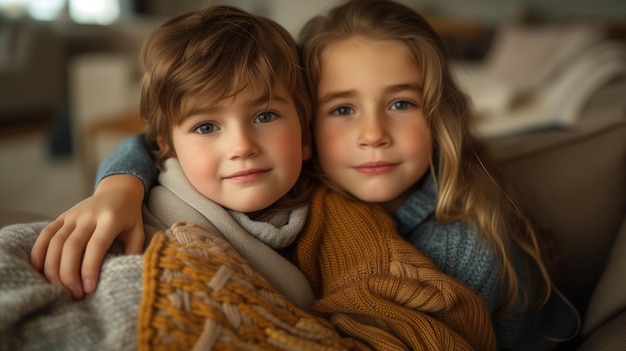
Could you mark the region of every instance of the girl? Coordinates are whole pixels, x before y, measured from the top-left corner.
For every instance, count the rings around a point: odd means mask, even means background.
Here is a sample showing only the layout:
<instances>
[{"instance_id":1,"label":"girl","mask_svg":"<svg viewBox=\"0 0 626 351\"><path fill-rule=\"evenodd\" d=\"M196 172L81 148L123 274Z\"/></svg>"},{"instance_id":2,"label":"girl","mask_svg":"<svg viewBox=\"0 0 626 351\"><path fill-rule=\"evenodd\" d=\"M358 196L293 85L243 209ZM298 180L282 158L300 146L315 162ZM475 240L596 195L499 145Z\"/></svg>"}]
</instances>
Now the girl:
<instances>
[{"instance_id":1,"label":"girl","mask_svg":"<svg viewBox=\"0 0 626 351\"><path fill-rule=\"evenodd\" d=\"M461 280L481 296L491 312L500 349L537 349L554 347L554 342L576 332L577 315L555 293L543 259L537 235L526 218L508 198L485 165L478 142L471 137L467 101L452 79L442 41L424 19L412 9L391 1L360 1L354 0L331 10L327 16L314 18L305 25L300 36L301 53L308 76L310 89L317 103L314 125L315 147L315 167L329 185L361 201L378 204L394 217L402 236L430 258L446 273ZM76 223L78 217L92 208L97 210L88 221L90 228L76 227L75 231L93 231L92 226L108 228L106 217L96 215L111 211L128 213L132 206L140 207L141 186L120 175L102 179L93 197L62 216L47 229L47 233L74 230L62 228L63 222ZM124 142L100 167L100 177L121 173L140 174L147 189L153 185L153 167L133 167L135 160L149 160L149 155L139 137ZM135 195L131 202L121 200L117 186L132 187ZM139 219L133 217L124 222L130 229ZM124 228L114 227L107 230L120 232Z\"/></svg>"},{"instance_id":2,"label":"girl","mask_svg":"<svg viewBox=\"0 0 626 351\"><path fill-rule=\"evenodd\" d=\"M458 88L451 75L443 42L424 18L408 7L389 1L370 0L359 1L353 0L307 22L300 34L301 54L316 105L314 132L316 148L315 166L328 185L362 201L379 204L395 218L400 234L429 257L446 273L463 281L482 297L492 313L499 349L537 349L554 346L550 341L576 334L578 317L567 301L553 295L552 286L537 235L530 223L503 191L484 162L483 148L470 132L470 112L466 98ZM555 326L530 324L533 318L544 313L557 305L562 316ZM555 339L541 338L541 332ZM543 308L552 295L550 306Z\"/></svg>"}]
</instances>

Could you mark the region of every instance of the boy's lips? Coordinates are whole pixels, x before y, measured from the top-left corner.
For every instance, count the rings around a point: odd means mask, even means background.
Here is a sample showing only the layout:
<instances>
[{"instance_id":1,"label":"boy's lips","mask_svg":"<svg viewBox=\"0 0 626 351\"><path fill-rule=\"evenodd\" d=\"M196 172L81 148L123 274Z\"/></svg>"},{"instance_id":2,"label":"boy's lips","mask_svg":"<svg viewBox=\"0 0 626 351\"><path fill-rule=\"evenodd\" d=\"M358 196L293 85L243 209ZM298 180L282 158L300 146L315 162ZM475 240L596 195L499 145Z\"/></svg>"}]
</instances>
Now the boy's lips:
<instances>
[{"instance_id":1,"label":"boy's lips","mask_svg":"<svg viewBox=\"0 0 626 351\"><path fill-rule=\"evenodd\" d=\"M223 177L224 180L229 180L233 181L244 182L253 181L259 179L271 171L271 169L249 169L241 171Z\"/></svg>"},{"instance_id":2,"label":"boy's lips","mask_svg":"<svg viewBox=\"0 0 626 351\"><path fill-rule=\"evenodd\" d=\"M381 161L374 161L372 162L368 162L360 164L354 167L357 171L364 174L373 175L388 173L389 172L396 168L398 164L389 162Z\"/></svg>"}]
</instances>

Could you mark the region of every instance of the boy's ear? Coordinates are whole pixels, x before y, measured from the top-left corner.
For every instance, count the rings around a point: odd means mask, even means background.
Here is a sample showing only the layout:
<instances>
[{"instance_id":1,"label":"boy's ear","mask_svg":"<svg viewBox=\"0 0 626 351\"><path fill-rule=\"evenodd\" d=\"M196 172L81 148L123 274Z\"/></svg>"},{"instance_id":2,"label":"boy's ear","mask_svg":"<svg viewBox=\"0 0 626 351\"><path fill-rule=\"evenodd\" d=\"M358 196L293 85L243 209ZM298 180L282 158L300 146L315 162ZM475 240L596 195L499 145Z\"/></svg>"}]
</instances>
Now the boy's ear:
<instances>
[{"instance_id":1,"label":"boy's ear","mask_svg":"<svg viewBox=\"0 0 626 351\"><path fill-rule=\"evenodd\" d=\"M160 150L162 151L167 149L167 144L163 137L159 136L157 138L157 144Z\"/></svg>"},{"instance_id":2,"label":"boy's ear","mask_svg":"<svg viewBox=\"0 0 626 351\"><path fill-rule=\"evenodd\" d=\"M306 144L305 146L304 144L302 151L303 157L303 161L305 161L309 159L311 157L312 153L310 144Z\"/></svg>"}]
</instances>

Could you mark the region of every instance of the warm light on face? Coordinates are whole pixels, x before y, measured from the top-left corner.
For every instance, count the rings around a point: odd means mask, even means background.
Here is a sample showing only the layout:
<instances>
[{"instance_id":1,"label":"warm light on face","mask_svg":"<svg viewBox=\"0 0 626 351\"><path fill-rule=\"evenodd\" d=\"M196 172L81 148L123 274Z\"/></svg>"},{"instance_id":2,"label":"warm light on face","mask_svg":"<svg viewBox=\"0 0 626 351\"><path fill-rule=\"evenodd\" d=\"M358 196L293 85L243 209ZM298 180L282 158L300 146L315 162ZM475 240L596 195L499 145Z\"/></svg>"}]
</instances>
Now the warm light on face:
<instances>
[{"instance_id":1,"label":"warm light on face","mask_svg":"<svg viewBox=\"0 0 626 351\"><path fill-rule=\"evenodd\" d=\"M318 107L315 122L315 132L316 144L321 166L329 178L353 195L363 201L381 204L391 210L401 205L411 191L410 188L428 171L432 150L432 139L424 114L423 107L421 72L404 46L398 42L368 39L356 37L334 43L324 49L321 61L321 75L318 87Z\"/></svg>"},{"instance_id":2,"label":"warm light on face","mask_svg":"<svg viewBox=\"0 0 626 351\"><path fill-rule=\"evenodd\" d=\"M300 175L303 159L303 149L300 122L293 100L284 89L277 89L271 98L253 94L264 90L257 87L248 87L232 98L228 98L210 106L196 110L173 129L172 140L175 152L185 174L196 190L206 197L226 208L242 212L251 212L265 209L287 194L295 184Z\"/></svg>"}]
</instances>

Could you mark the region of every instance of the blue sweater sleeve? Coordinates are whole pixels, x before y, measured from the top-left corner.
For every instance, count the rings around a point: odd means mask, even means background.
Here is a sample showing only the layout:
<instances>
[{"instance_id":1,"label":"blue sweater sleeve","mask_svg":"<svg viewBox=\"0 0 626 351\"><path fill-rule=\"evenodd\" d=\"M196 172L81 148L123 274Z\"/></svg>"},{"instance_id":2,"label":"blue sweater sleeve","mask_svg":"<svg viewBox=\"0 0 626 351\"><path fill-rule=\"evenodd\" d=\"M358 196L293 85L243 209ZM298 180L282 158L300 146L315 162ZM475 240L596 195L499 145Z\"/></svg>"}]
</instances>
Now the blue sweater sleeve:
<instances>
[{"instance_id":1,"label":"blue sweater sleeve","mask_svg":"<svg viewBox=\"0 0 626 351\"><path fill-rule=\"evenodd\" d=\"M125 139L119 146L106 156L104 160L100 163L96 177L95 187L107 176L118 174L126 174L133 175L140 179L144 186L146 197L150 188L157 184L158 171L153 161L151 152L152 148L147 143L143 134L139 134Z\"/></svg>"}]
</instances>

